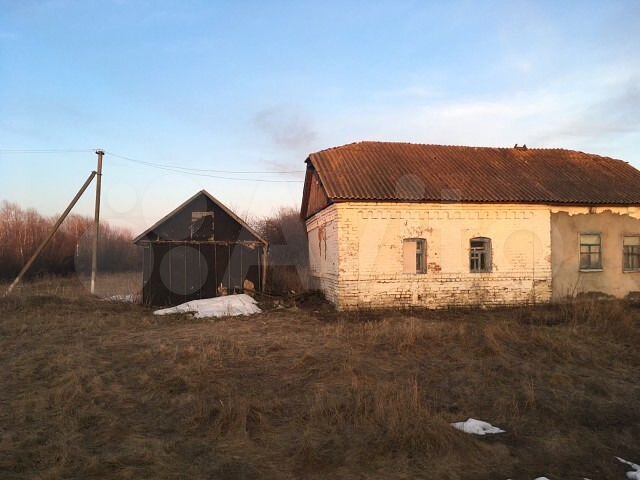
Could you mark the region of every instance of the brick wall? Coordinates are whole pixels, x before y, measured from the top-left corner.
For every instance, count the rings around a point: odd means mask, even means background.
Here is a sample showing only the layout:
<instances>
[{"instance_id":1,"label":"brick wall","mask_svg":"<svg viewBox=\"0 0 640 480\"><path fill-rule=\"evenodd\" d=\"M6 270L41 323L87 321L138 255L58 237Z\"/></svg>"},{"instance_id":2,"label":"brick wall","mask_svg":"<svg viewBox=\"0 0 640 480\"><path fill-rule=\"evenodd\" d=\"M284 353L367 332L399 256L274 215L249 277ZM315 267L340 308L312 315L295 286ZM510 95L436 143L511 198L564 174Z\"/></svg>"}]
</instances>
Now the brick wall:
<instances>
[{"instance_id":1,"label":"brick wall","mask_svg":"<svg viewBox=\"0 0 640 480\"><path fill-rule=\"evenodd\" d=\"M336 205L331 205L313 217L307 224L310 272L311 278L311 288L321 290L329 301L337 305L338 300L338 250L338 216Z\"/></svg>"},{"instance_id":2,"label":"brick wall","mask_svg":"<svg viewBox=\"0 0 640 480\"><path fill-rule=\"evenodd\" d=\"M436 308L459 305L495 305L548 302L551 297L550 211L546 206L447 204L338 203L324 210L307 222L312 271L316 284L339 309L401 307L425 307ZM402 243L405 238L425 238L427 246L427 273L403 273ZM487 237L492 239L492 271L488 273L469 273L469 240L474 237Z\"/></svg>"}]
</instances>

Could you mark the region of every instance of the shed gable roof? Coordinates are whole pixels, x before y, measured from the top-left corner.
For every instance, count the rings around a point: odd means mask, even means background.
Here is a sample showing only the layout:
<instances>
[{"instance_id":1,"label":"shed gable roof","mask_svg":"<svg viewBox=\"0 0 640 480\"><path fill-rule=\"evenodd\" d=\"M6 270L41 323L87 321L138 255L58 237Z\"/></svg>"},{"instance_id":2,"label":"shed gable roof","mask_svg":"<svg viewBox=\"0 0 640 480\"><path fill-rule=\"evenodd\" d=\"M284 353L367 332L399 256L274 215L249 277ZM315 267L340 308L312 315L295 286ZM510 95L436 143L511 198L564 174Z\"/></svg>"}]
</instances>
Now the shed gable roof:
<instances>
[{"instance_id":1,"label":"shed gable roof","mask_svg":"<svg viewBox=\"0 0 640 480\"><path fill-rule=\"evenodd\" d=\"M169 220L181 211L197 198L202 195L218 206L236 222L245 229L258 240L266 245L269 243L264 239L251 227L231 210L205 190L201 190L186 200L139 235L132 242L136 244L145 238L148 234L152 232Z\"/></svg>"},{"instance_id":2,"label":"shed gable roof","mask_svg":"<svg viewBox=\"0 0 640 480\"><path fill-rule=\"evenodd\" d=\"M492 203L521 203L605 205L640 205L640 172L624 161L581 152L561 149L539 149L471 147L382 142L360 142L325 150L309 155L307 162L309 166L308 175L315 169L330 201L400 201Z\"/></svg>"}]
</instances>

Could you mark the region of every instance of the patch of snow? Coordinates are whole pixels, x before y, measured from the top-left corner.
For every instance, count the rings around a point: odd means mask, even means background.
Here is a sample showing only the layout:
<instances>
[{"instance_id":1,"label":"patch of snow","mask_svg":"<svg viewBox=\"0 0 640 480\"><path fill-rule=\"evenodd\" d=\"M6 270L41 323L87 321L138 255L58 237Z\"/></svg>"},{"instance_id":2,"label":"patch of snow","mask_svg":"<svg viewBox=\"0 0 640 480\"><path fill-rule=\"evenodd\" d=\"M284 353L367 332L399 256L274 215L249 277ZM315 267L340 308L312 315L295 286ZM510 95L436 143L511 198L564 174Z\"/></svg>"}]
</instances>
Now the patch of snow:
<instances>
[{"instance_id":1,"label":"patch of snow","mask_svg":"<svg viewBox=\"0 0 640 480\"><path fill-rule=\"evenodd\" d=\"M120 302L125 303L136 303L136 296L132 294L126 294L122 295L116 295L109 297L105 298L106 301Z\"/></svg>"},{"instance_id":2,"label":"patch of snow","mask_svg":"<svg viewBox=\"0 0 640 480\"><path fill-rule=\"evenodd\" d=\"M190 301L177 306L154 311L154 315L163 315L183 313L193 313L196 318L219 317L245 315L249 315L261 313L261 309L257 305L256 300L246 294L237 294L206 299Z\"/></svg>"},{"instance_id":3,"label":"patch of snow","mask_svg":"<svg viewBox=\"0 0 640 480\"><path fill-rule=\"evenodd\" d=\"M491 434L504 433L505 431L486 422L470 418L463 422L456 422L451 424L453 427L466 433L474 434L479 435Z\"/></svg>"},{"instance_id":4,"label":"patch of snow","mask_svg":"<svg viewBox=\"0 0 640 480\"><path fill-rule=\"evenodd\" d=\"M626 460L619 457L616 457L620 462L630 466L633 470L626 473L627 478L630 480L640 480L640 465L631 462Z\"/></svg>"}]
</instances>

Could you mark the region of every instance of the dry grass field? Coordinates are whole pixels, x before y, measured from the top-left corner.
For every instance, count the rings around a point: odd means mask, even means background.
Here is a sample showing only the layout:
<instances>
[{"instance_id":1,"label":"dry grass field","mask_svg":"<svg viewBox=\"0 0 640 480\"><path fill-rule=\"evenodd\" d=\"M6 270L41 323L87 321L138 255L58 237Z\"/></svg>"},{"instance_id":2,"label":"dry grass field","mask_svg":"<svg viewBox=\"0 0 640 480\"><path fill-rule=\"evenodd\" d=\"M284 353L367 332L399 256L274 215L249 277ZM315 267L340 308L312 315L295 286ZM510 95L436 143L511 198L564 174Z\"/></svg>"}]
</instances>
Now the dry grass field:
<instances>
[{"instance_id":1,"label":"dry grass field","mask_svg":"<svg viewBox=\"0 0 640 480\"><path fill-rule=\"evenodd\" d=\"M614 456L640 462L640 308L616 302L488 311L339 314L318 303L271 310L257 317L199 321L186 316L154 317L150 308L91 299L77 281L52 279L23 287L16 296L0 300L0 477L4 479L114 478L119 479L326 479L531 479L544 475L552 479L623 479L627 470ZM508 431L497 436L477 437L453 429L448 423L472 417L488 421Z\"/></svg>"}]
</instances>

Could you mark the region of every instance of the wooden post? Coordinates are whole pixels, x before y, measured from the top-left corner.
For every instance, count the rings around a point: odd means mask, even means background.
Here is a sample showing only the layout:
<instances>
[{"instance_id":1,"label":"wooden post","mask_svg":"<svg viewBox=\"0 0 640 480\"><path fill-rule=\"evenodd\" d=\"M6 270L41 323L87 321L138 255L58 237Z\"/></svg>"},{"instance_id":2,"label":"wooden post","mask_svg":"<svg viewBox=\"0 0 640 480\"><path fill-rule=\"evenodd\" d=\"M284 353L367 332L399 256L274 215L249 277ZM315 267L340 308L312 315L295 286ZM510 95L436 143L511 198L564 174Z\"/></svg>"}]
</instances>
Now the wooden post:
<instances>
[{"instance_id":1,"label":"wooden post","mask_svg":"<svg viewBox=\"0 0 640 480\"><path fill-rule=\"evenodd\" d=\"M9 295L25 274L30 268L42 251L47 245L53 236L79 199L88 187L96 175L96 171L93 171L72 200L66 209L54 225L50 233L49 234L38 247L31 257L21 270L16 278L9 287L3 296Z\"/></svg>"},{"instance_id":2,"label":"wooden post","mask_svg":"<svg viewBox=\"0 0 640 480\"><path fill-rule=\"evenodd\" d=\"M266 292L267 269L268 267L268 248L269 248L268 244L262 246L263 253L262 258L263 256L262 263L263 267L262 272L262 292Z\"/></svg>"},{"instance_id":3,"label":"wooden post","mask_svg":"<svg viewBox=\"0 0 640 480\"><path fill-rule=\"evenodd\" d=\"M94 231L92 255L91 283L90 290L92 295L95 294L95 290L97 269L98 244L99 236L100 199L101 193L102 162L104 153L102 150L97 150L96 153L98 157L97 172L96 195L94 221Z\"/></svg>"}]
</instances>

